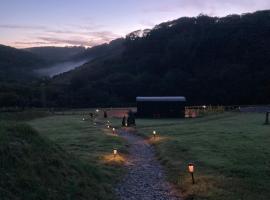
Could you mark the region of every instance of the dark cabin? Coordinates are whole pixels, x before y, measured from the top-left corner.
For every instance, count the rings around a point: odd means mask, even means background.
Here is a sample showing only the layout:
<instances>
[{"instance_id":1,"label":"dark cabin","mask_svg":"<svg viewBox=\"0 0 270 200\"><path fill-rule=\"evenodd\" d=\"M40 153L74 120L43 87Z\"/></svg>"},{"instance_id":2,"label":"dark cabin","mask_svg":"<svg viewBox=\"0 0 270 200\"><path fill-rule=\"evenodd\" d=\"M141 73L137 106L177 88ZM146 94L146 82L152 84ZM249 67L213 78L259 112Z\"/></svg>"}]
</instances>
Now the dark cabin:
<instances>
[{"instance_id":1,"label":"dark cabin","mask_svg":"<svg viewBox=\"0 0 270 200\"><path fill-rule=\"evenodd\" d=\"M142 118L184 118L185 116L185 108L186 98L182 96L172 96L168 97L163 96L165 97L138 97L136 98L137 106L137 112L136 116Z\"/></svg>"}]
</instances>

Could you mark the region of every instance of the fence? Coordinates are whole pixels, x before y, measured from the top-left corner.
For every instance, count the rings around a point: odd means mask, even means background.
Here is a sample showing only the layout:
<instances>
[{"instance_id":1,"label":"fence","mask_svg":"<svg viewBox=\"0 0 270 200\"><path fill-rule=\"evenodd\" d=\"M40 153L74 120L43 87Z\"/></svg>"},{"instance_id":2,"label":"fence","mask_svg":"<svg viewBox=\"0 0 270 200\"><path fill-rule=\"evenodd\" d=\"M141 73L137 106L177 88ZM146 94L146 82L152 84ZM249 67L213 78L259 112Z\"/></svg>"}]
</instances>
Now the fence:
<instances>
[{"instance_id":1,"label":"fence","mask_svg":"<svg viewBox=\"0 0 270 200\"><path fill-rule=\"evenodd\" d=\"M221 113L225 111L226 109L226 107L224 106L208 106L202 105L204 106L186 106L185 109L185 118L194 118L209 114L217 113ZM235 108L233 107L229 108L232 110Z\"/></svg>"}]
</instances>

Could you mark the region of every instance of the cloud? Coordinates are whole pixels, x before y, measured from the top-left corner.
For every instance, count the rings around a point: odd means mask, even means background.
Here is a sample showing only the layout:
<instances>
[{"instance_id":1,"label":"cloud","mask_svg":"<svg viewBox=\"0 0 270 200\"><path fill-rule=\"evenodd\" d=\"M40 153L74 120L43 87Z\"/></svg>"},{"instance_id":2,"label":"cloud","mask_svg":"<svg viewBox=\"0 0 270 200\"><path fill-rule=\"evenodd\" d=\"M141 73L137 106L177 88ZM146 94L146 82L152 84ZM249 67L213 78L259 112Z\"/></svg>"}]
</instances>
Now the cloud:
<instances>
[{"instance_id":1,"label":"cloud","mask_svg":"<svg viewBox=\"0 0 270 200\"><path fill-rule=\"evenodd\" d=\"M24 29L37 30L47 30L47 27L46 26L34 25L25 25L9 24L0 24L0 28L9 29L21 29L26 30Z\"/></svg>"},{"instance_id":2,"label":"cloud","mask_svg":"<svg viewBox=\"0 0 270 200\"><path fill-rule=\"evenodd\" d=\"M99 38L107 42L117 38L121 37L121 36L110 31L101 31L97 32L88 32L89 35L96 38Z\"/></svg>"},{"instance_id":3,"label":"cloud","mask_svg":"<svg viewBox=\"0 0 270 200\"><path fill-rule=\"evenodd\" d=\"M156 24L155 23L148 20L140 20L140 22L139 23L144 26L149 27L154 27Z\"/></svg>"},{"instance_id":4,"label":"cloud","mask_svg":"<svg viewBox=\"0 0 270 200\"><path fill-rule=\"evenodd\" d=\"M64 44L69 45L73 45L80 46L78 45L85 46L89 46L96 45L96 43L94 43L90 41L90 42L86 40L78 39L64 39L60 38L44 37L38 37L38 39L39 39L46 42L47 43L55 45Z\"/></svg>"},{"instance_id":5,"label":"cloud","mask_svg":"<svg viewBox=\"0 0 270 200\"><path fill-rule=\"evenodd\" d=\"M35 38L38 39L41 43L43 42L44 44L57 45L55 46L62 45L66 45L85 46L90 47L105 43L107 43L114 39L119 38L120 36L109 31L102 31L100 32L88 32L82 36L81 37L75 36L63 37L58 37L57 35L47 36L42 36Z\"/></svg>"},{"instance_id":6,"label":"cloud","mask_svg":"<svg viewBox=\"0 0 270 200\"><path fill-rule=\"evenodd\" d=\"M100 44L107 43L117 38L122 37L110 31L103 30L99 32L96 24L95 26L89 25L63 25L59 27L51 27L31 25L2 24L0 24L0 29L14 29L13 31L21 32L24 37L14 42L9 42L9 44L14 44L11 46L15 46L19 48L23 48L33 46L66 46L71 45L92 47ZM32 30L29 32L26 30ZM20 29L18 31L15 29Z\"/></svg>"},{"instance_id":7,"label":"cloud","mask_svg":"<svg viewBox=\"0 0 270 200\"><path fill-rule=\"evenodd\" d=\"M22 46L20 45L24 46L27 45L25 46L29 46L38 45L36 46L45 45L49 45L52 43L44 42L25 42L17 41L15 42L13 43L17 45L18 45Z\"/></svg>"}]
</instances>

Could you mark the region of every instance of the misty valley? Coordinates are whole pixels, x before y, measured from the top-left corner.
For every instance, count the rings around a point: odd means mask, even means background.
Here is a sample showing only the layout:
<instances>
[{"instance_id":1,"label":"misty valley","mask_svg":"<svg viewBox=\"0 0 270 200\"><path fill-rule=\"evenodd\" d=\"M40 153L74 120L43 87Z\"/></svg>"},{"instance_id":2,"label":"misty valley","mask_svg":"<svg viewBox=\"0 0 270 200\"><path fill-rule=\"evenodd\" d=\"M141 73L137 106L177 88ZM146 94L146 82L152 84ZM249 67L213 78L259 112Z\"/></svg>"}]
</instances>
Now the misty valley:
<instances>
[{"instance_id":1,"label":"misty valley","mask_svg":"<svg viewBox=\"0 0 270 200\"><path fill-rule=\"evenodd\" d=\"M83 60L79 61L68 61L60 63L56 63L50 66L47 66L43 68L40 68L34 71L40 76L43 77L43 76L48 77L52 77L74 69L81 66L82 65L86 63L91 60Z\"/></svg>"}]
</instances>

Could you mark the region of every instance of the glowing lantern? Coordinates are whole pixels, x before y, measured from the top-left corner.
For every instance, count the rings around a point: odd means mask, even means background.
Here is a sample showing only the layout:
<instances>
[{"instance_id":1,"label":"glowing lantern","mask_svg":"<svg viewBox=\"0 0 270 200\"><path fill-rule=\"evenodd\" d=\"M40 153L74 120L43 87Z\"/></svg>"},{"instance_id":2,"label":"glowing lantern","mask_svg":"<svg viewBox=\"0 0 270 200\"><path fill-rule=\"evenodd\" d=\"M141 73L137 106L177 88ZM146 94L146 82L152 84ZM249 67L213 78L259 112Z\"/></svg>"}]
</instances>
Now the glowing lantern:
<instances>
[{"instance_id":1,"label":"glowing lantern","mask_svg":"<svg viewBox=\"0 0 270 200\"><path fill-rule=\"evenodd\" d=\"M194 175L194 173L195 167L193 163L189 163L188 166L188 170L191 175L192 179L192 184L195 184Z\"/></svg>"},{"instance_id":2,"label":"glowing lantern","mask_svg":"<svg viewBox=\"0 0 270 200\"><path fill-rule=\"evenodd\" d=\"M118 153L116 148L115 150L114 148L113 153L114 157L116 157L117 153Z\"/></svg>"},{"instance_id":3,"label":"glowing lantern","mask_svg":"<svg viewBox=\"0 0 270 200\"><path fill-rule=\"evenodd\" d=\"M126 128L128 125L126 122L125 124Z\"/></svg>"},{"instance_id":4,"label":"glowing lantern","mask_svg":"<svg viewBox=\"0 0 270 200\"><path fill-rule=\"evenodd\" d=\"M83 121L85 121L85 118L83 118Z\"/></svg>"},{"instance_id":5,"label":"glowing lantern","mask_svg":"<svg viewBox=\"0 0 270 200\"><path fill-rule=\"evenodd\" d=\"M107 125L108 130L110 127L110 125Z\"/></svg>"},{"instance_id":6,"label":"glowing lantern","mask_svg":"<svg viewBox=\"0 0 270 200\"><path fill-rule=\"evenodd\" d=\"M153 136L156 137L156 131L154 129L153 134Z\"/></svg>"},{"instance_id":7,"label":"glowing lantern","mask_svg":"<svg viewBox=\"0 0 270 200\"><path fill-rule=\"evenodd\" d=\"M115 128L112 129L113 133L114 135L115 133Z\"/></svg>"},{"instance_id":8,"label":"glowing lantern","mask_svg":"<svg viewBox=\"0 0 270 200\"><path fill-rule=\"evenodd\" d=\"M99 109L96 109L97 114L99 111Z\"/></svg>"}]
</instances>

